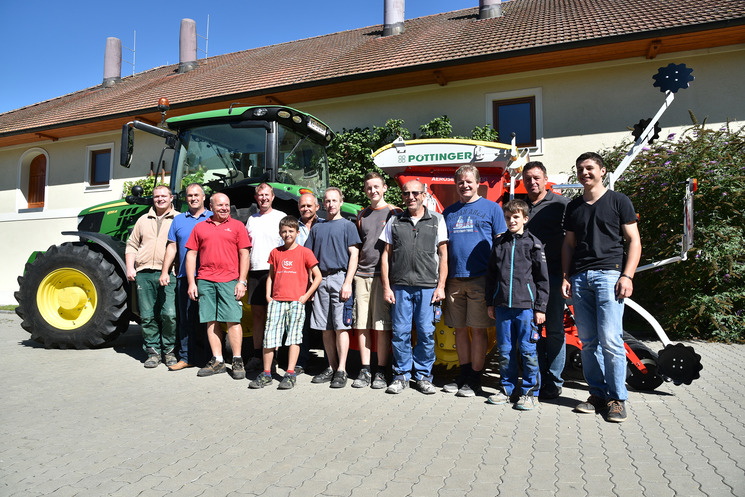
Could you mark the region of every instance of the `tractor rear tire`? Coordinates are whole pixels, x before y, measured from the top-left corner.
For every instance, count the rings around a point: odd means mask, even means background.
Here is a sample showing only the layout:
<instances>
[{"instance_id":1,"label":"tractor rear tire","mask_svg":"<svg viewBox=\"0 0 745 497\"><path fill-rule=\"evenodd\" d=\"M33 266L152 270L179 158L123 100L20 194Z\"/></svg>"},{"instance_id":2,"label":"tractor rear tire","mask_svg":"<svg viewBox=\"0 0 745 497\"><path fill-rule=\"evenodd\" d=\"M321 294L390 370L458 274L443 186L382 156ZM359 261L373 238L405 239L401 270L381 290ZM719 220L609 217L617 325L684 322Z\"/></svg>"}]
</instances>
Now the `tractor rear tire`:
<instances>
[{"instance_id":1,"label":"tractor rear tire","mask_svg":"<svg viewBox=\"0 0 745 497\"><path fill-rule=\"evenodd\" d=\"M24 275L18 278L20 290L14 294L19 304L15 312L23 319L21 326L31 334L31 338L49 348L91 348L100 346L115 339L128 325L127 293L124 286L125 282L114 266L87 244L78 242L52 246L46 252L39 255L34 262L26 264Z\"/></svg>"}]
</instances>

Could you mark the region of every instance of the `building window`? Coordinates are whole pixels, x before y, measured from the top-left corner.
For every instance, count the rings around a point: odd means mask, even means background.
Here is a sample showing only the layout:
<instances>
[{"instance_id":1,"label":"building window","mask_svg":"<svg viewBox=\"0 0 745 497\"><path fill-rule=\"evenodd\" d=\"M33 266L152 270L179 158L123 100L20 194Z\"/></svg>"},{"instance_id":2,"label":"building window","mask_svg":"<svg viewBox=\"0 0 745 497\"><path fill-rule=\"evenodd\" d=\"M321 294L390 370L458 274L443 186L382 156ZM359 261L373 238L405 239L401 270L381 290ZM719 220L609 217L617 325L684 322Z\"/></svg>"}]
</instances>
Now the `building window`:
<instances>
[{"instance_id":1,"label":"building window","mask_svg":"<svg viewBox=\"0 0 745 497\"><path fill-rule=\"evenodd\" d=\"M113 163L113 145L98 145L88 147L88 169L86 181L87 186L94 187L109 186L112 175Z\"/></svg>"},{"instance_id":2,"label":"building window","mask_svg":"<svg viewBox=\"0 0 745 497\"><path fill-rule=\"evenodd\" d=\"M41 154L33 158L30 164L29 171L28 194L28 209L43 208L44 206L46 179L46 157Z\"/></svg>"},{"instance_id":3,"label":"building window","mask_svg":"<svg viewBox=\"0 0 745 497\"><path fill-rule=\"evenodd\" d=\"M520 147L536 147L535 120L535 98L531 96L521 98L493 101L493 116L494 120L493 128L498 131L499 141L507 144L511 143L512 132L516 134L516 144Z\"/></svg>"},{"instance_id":4,"label":"building window","mask_svg":"<svg viewBox=\"0 0 745 497\"><path fill-rule=\"evenodd\" d=\"M512 139L512 133L516 134L516 146L530 148L532 154L542 154L542 97L540 88L513 91L487 94L487 122L490 122L498 133L498 139L500 143L510 144Z\"/></svg>"}]
</instances>

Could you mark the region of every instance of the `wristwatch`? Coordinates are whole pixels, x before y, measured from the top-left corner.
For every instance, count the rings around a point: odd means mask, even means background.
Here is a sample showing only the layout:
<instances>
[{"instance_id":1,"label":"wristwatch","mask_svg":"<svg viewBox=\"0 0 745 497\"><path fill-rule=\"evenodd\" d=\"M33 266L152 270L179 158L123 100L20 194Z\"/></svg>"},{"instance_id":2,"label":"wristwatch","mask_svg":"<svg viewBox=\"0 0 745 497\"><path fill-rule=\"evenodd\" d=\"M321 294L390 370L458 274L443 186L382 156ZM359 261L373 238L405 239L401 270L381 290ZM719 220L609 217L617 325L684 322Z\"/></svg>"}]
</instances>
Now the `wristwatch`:
<instances>
[{"instance_id":1,"label":"wristwatch","mask_svg":"<svg viewBox=\"0 0 745 497\"><path fill-rule=\"evenodd\" d=\"M246 288L247 286L247 281L243 280L239 280L239 283L245 286Z\"/></svg>"}]
</instances>

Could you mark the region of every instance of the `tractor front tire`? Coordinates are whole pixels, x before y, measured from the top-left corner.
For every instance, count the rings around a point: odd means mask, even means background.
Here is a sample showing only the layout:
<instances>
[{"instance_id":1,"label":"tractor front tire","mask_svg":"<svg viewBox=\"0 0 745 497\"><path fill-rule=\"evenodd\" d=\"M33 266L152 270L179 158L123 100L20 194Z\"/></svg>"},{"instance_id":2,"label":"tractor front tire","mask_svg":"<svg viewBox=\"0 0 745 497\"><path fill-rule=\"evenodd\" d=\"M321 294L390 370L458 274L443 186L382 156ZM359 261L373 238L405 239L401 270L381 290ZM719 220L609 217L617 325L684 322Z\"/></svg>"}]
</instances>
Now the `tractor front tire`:
<instances>
[{"instance_id":1,"label":"tractor front tire","mask_svg":"<svg viewBox=\"0 0 745 497\"><path fill-rule=\"evenodd\" d=\"M26 264L24 274L18 278L20 290L14 294L19 304L15 312L23 319L21 326L31 334L31 338L49 348L90 348L100 346L116 338L128 325L127 293L124 286L125 282L113 265L98 252L85 243L65 243L58 246L51 246L46 252L39 255L34 262Z\"/></svg>"}]
</instances>

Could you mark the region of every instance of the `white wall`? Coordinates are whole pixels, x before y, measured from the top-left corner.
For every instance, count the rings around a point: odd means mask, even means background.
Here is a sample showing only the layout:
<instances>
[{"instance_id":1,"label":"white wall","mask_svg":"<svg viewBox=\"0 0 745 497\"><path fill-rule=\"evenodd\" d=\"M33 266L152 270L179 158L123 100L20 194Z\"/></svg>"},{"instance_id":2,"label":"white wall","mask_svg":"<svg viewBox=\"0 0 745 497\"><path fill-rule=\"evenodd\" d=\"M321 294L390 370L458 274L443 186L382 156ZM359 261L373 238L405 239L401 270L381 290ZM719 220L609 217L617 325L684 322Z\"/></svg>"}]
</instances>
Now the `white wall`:
<instances>
[{"instance_id":1,"label":"white wall","mask_svg":"<svg viewBox=\"0 0 745 497\"><path fill-rule=\"evenodd\" d=\"M3 269L0 273L0 305L15 304L14 292L18 290L17 277L22 274L25 263L33 251L47 249L50 245L77 240L73 237L63 237L60 232L77 230L77 216L80 211L91 206L120 198L124 182L143 177L150 171L150 161L157 162L162 148L162 139L136 131L136 153L130 170L118 165L120 134L116 132L88 135L80 138L62 139L56 142L45 141L27 145L11 147L0 150L0 237L2 241ZM18 192L21 159L30 152L34 155L42 150L48 157L45 205L42 210L24 211L27 205L24 197ZM112 179L109 187L86 187L88 146L113 143L114 162ZM28 184L27 176L21 180Z\"/></svg>"},{"instance_id":2,"label":"white wall","mask_svg":"<svg viewBox=\"0 0 745 497\"><path fill-rule=\"evenodd\" d=\"M350 97L295 104L298 108L316 115L334 129L383 125L388 118L403 118L408 129L415 131L418 126L444 114L450 118L454 134L467 136L474 127L487 124L486 94L534 88L541 88L543 108L543 154L531 154L532 159L543 161L553 176L568 171L573 167L575 158L582 153L610 147L632 135L628 129L642 119L654 117L666 97L654 84L653 77L661 66L683 63L692 68L695 79L689 88L677 92L675 100L661 119L662 137L690 126L689 108L701 122L706 118L709 125L717 127L728 120L738 120L745 124L745 98L740 83L745 80L745 44L720 49L702 50L661 56L653 60L641 58L486 78L463 82L454 82L442 87L435 84L401 90L380 92L362 97Z\"/></svg>"}]
</instances>

